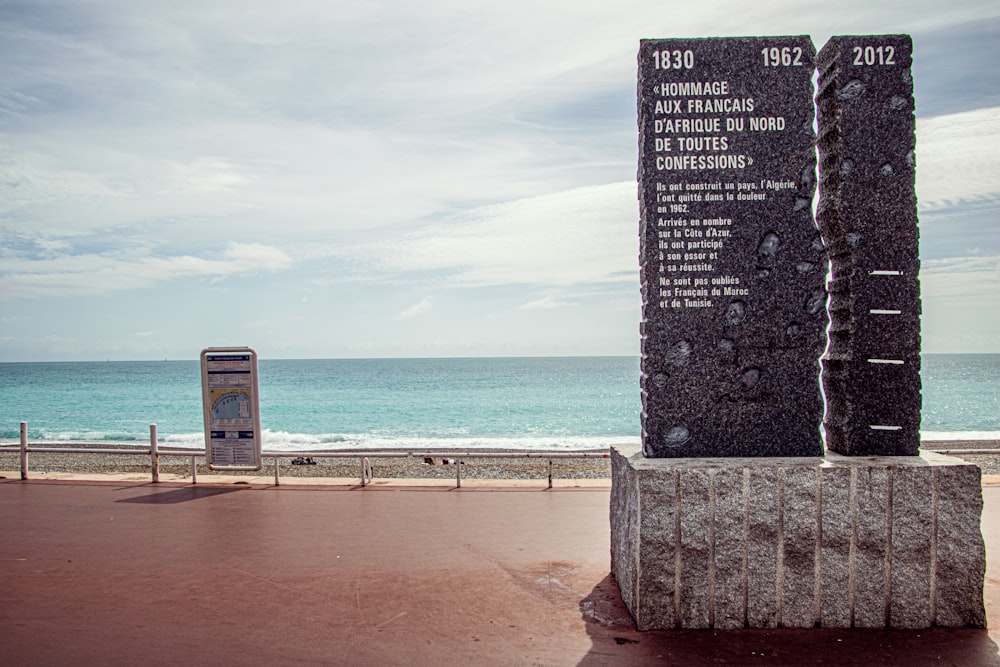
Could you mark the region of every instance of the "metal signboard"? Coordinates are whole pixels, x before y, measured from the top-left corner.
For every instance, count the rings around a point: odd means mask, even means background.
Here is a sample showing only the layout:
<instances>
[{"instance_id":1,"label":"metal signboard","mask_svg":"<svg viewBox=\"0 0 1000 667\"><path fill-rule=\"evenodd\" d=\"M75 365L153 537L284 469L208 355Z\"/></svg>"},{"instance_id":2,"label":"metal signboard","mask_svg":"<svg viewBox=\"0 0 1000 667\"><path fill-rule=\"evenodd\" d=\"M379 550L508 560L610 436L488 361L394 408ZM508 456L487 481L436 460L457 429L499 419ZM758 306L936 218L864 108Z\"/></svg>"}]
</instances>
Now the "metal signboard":
<instances>
[{"instance_id":1,"label":"metal signboard","mask_svg":"<svg viewBox=\"0 0 1000 667\"><path fill-rule=\"evenodd\" d=\"M257 354L249 347L207 348L201 352L201 367L206 451L209 470L260 470L262 466Z\"/></svg>"}]
</instances>

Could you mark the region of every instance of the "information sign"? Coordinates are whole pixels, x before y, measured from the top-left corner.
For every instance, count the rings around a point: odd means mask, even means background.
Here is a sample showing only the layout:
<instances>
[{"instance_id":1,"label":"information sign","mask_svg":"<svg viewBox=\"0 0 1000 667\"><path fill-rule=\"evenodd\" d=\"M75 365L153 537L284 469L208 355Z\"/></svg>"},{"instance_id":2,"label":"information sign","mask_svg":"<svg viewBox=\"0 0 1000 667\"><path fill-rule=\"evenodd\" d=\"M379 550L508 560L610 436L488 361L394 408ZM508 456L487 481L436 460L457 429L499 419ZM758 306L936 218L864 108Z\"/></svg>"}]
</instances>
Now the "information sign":
<instances>
[{"instance_id":1,"label":"information sign","mask_svg":"<svg viewBox=\"0 0 1000 667\"><path fill-rule=\"evenodd\" d=\"M253 349L246 347L232 348L206 348L201 354L204 423L207 459L210 470L260 470L262 466L257 354Z\"/></svg>"}]
</instances>

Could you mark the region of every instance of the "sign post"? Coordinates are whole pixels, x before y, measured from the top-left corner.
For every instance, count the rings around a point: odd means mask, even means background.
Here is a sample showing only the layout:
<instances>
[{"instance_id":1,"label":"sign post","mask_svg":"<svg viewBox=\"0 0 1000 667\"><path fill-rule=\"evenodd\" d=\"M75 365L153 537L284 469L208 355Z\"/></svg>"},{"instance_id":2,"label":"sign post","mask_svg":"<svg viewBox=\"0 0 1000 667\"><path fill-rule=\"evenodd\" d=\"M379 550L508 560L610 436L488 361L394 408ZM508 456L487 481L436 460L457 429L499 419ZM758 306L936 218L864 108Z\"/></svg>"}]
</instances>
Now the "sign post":
<instances>
[{"instance_id":1,"label":"sign post","mask_svg":"<svg viewBox=\"0 0 1000 667\"><path fill-rule=\"evenodd\" d=\"M250 347L232 348L207 348L201 352L201 366L206 454L210 470L257 471L262 467L257 355Z\"/></svg>"}]
</instances>

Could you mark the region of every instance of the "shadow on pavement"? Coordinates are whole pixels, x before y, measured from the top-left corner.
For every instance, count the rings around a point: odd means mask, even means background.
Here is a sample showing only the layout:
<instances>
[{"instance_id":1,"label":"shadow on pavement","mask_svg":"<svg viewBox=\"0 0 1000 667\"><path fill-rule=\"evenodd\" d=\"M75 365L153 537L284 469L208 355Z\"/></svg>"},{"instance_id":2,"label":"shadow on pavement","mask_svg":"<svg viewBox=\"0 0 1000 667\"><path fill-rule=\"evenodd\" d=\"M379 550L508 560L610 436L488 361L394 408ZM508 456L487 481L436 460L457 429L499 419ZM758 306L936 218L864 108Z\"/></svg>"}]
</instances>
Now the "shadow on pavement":
<instances>
[{"instance_id":1,"label":"shadow on pavement","mask_svg":"<svg viewBox=\"0 0 1000 667\"><path fill-rule=\"evenodd\" d=\"M246 490L250 487L186 487L168 491L155 491L150 494L115 500L118 503L157 504L174 504Z\"/></svg>"},{"instance_id":2,"label":"shadow on pavement","mask_svg":"<svg viewBox=\"0 0 1000 667\"><path fill-rule=\"evenodd\" d=\"M815 629L673 630L638 632L621 598L619 587L610 573L578 605L593 647L578 664L585 667L619 664L637 665L670 663L688 665L746 664L777 665L908 665L953 665L1000 666L998 648L985 629L932 628L925 630Z\"/></svg>"}]
</instances>

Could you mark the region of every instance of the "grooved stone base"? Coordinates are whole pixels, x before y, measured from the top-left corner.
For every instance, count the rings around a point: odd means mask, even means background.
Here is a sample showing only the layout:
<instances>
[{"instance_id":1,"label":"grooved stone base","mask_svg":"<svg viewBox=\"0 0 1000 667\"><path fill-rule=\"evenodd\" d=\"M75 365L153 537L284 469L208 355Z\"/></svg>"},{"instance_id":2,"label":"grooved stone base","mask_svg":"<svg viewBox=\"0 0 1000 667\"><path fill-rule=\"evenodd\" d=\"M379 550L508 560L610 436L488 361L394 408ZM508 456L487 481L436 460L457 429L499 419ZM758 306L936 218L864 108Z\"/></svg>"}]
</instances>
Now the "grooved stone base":
<instances>
[{"instance_id":1,"label":"grooved stone base","mask_svg":"<svg viewBox=\"0 0 1000 667\"><path fill-rule=\"evenodd\" d=\"M980 527L982 492L978 466L928 451L912 457L847 457L830 452L823 458L645 459L638 447L612 447L611 545L612 571L639 630L680 628L863 627L869 628L986 627L983 597L985 549Z\"/></svg>"}]
</instances>

